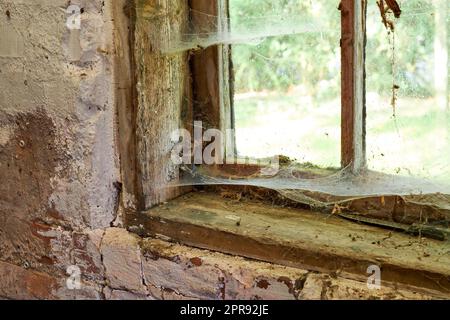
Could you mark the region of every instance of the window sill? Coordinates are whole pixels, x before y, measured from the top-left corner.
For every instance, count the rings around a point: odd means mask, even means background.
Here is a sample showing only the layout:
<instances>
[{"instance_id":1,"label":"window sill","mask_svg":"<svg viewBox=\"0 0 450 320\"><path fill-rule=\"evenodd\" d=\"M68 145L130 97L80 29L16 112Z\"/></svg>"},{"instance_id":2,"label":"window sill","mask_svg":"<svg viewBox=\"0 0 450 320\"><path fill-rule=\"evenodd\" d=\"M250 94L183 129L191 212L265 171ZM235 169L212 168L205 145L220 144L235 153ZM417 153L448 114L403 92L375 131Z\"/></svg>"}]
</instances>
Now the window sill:
<instances>
[{"instance_id":1,"label":"window sill","mask_svg":"<svg viewBox=\"0 0 450 320\"><path fill-rule=\"evenodd\" d=\"M422 288L446 293L450 293L450 257L448 243L429 239L422 239L384 229L351 222L337 217L300 209L275 207L259 202L245 199L240 201L225 199L219 194L207 192L197 192L188 194L168 203L142 213L130 212L126 214L126 224L129 230L142 236L159 237L191 246L288 266L329 273L365 282L368 277L367 268L372 265L380 265L383 284Z\"/></svg>"}]
</instances>

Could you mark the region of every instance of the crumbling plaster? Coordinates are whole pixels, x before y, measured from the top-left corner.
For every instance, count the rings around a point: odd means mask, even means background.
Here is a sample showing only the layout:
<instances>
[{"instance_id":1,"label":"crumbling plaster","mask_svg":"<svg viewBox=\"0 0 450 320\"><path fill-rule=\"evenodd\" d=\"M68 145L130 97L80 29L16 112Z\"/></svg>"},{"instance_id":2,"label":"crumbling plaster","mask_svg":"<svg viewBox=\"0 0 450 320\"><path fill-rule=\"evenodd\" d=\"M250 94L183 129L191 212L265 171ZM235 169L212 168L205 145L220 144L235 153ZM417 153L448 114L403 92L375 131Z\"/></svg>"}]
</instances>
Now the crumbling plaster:
<instances>
[{"instance_id":1,"label":"crumbling plaster","mask_svg":"<svg viewBox=\"0 0 450 320\"><path fill-rule=\"evenodd\" d=\"M116 147L117 134L113 61L114 57L113 25L111 1L89 0L0 0L0 103L0 260L15 265L40 271L65 273L64 257L68 255L69 249L63 239L68 238L72 241L77 233L87 233L91 230L109 228L116 217L118 205L120 178L118 154ZM69 14L65 12L70 3L82 7L81 30L69 30L66 25ZM79 59L74 61L71 54L70 42L75 40L79 42L81 50ZM71 258L77 260L75 249Z\"/></svg>"}]
</instances>

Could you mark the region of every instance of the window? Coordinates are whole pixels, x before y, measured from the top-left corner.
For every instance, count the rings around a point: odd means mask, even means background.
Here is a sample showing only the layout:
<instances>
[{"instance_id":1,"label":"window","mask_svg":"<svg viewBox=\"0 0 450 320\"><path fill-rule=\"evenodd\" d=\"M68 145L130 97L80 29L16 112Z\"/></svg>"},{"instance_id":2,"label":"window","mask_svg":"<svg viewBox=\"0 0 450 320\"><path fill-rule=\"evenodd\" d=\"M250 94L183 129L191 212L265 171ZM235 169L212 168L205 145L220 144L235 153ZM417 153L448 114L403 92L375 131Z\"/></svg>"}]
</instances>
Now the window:
<instances>
[{"instance_id":1,"label":"window","mask_svg":"<svg viewBox=\"0 0 450 320\"><path fill-rule=\"evenodd\" d=\"M334 174L339 166L365 177L366 185L356 187L344 179L317 186L314 190L339 196L377 196L385 193L406 196L412 194L447 192L449 187L434 182L448 180L448 122L446 117L448 101L448 78L447 28L446 23L447 11L440 2L431 4L420 0L402 1L303 1L299 0L277 1L259 1L257 7L253 1L228 0L228 9L219 18L213 15L214 10L207 13L201 11L201 4L193 11L194 23L205 27L192 38L202 44L218 43L220 48L215 71L205 70L204 63L207 49L196 56L200 68L194 67L194 75L205 77L194 92L200 116L217 114L214 122L207 118L208 127L215 122L216 128L235 129L234 135L221 138L227 148L225 141L233 137L238 158L266 159L279 154L289 162L300 164L295 168L316 167L324 169L323 174ZM216 104L205 109L198 102L212 100L202 90L211 85L205 76L215 73L221 78L214 93L219 95ZM418 143L428 146L428 152L420 152L414 147ZM291 188L305 188L305 184L294 181ZM223 86L229 76L232 80L229 87ZM422 103L429 103L431 107L421 108ZM434 181L422 181L432 176ZM406 177L421 178L412 181ZM229 69L228 54L232 63ZM439 141L431 143L439 135ZM372 174L366 168L379 173ZM334 192L330 188L330 183L334 185Z\"/></svg>"},{"instance_id":2,"label":"window","mask_svg":"<svg viewBox=\"0 0 450 320\"><path fill-rule=\"evenodd\" d=\"M136 130L127 149L137 156L131 164L135 180L130 182L138 202L137 209L126 215L126 226L140 234L163 236L191 245L289 265L320 265L327 261L326 269L336 269L336 263L350 273L365 274L367 261L391 256L398 246L406 248L408 240L394 236L390 245L380 244L387 235L382 231L331 220L322 221L316 214L320 211L352 221L441 240L448 239L450 191L447 183L426 180L431 171L421 170L426 167L443 177L448 167L448 140L432 138L447 136L448 122L443 121L444 108L436 106L449 103L442 82L448 83L447 35L448 10L437 0L432 5L422 0L394 1L343 0L339 1L269 0L206 0L165 1L142 8L135 27L136 109ZM428 265L429 275L414 271L414 259L409 266L396 258L382 258L392 280L401 278L407 283L427 283L429 288L450 287L448 277L438 284L432 280L446 272L446 257L439 261L443 267ZM433 256L437 257L448 251L444 243L433 243ZM244 193L257 201L239 203ZM323 234L329 229L339 239L335 241ZM414 248L408 248L408 259L418 253ZM273 170L273 155L277 155L278 167ZM347 258L348 248L356 248L351 258ZM343 237L350 230L359 236ZM398 12L392 3L401 5L402 13ZM309 210L290 211L285 206ZM317 233L309 233L308 222ZM282 205L274 208L267 201ZM421 144L420 150L413 144Z\"/></svg>"},{"instance_id":3,"label":"window","mask_svg":"<svg viewBox=\"0 0 450 320\"><path fill-rule=\"evenodd\" d=\"M275 158L287 166L293 164L294 169L319 169L322 176L337 172L342 165L358 171L365 165L364 121L364 18L365 7L364 2L312 1L295 0L283 1L252 1L230 0L206 4L202 1L191 1L190 26L185 36L173 41L174 47L194 49L192 58L194 119L202 123L204 129L214 128L220 130L233 129L233 135L224 134L221 139L223 147L222 153L235 155L238 164L252 159L256 163L273 164ZM224 159L220 159L219 163L231 164ZM224 6L229 9L219 12Z\"/></svg>"},{"instance_id":4,"label":"window","mask_svg":"<svg viewBox=\"0 0 450 320\"><path fill-rule=\"evenodd\" d=\"M273 189L294 201L339 211L341 206L336 204L363 198L392 197L396 209L400 204L436 205L438 194L440 203L447 203L448 185L448 106L448 6L436 0L432 5L422 0L400 1L314 1L292 0L277 1L229 0L212 1L192 0L188 3L178 2L176 6L164 0L161 5L142 8L142 17L135 25L143 30L142 39L136 39L141 60L136 62L139 79L137 116L136 153L134 193L140 200L139 208L146 209L191 190L192 185L247 185ZM161 75L157 80L151 79L153 74ZM184 135L177 136L181 128ZM162 31L156 34L152 28Z\"/></svg>"}]
</instances>

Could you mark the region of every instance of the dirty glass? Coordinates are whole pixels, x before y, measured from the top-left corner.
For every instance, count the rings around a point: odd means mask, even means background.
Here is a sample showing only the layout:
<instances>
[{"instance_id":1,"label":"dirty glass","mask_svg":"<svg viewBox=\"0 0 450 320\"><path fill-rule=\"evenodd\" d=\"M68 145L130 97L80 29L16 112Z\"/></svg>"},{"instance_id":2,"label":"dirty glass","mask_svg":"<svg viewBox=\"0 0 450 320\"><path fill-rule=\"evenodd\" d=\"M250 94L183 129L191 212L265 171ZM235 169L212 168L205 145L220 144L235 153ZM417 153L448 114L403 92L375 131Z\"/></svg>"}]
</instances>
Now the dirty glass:
<instances>
[{"instance_id":1,"label":"dirty glass","mask_svg":"<svg viewBox=\"0 0 450 320\"><path fill-rule=\"evenodd\" d=\"M382 17L376 1L369 1L368 11L367 38L367 159L369 168L386 173L404 176L413 176L426 179L450 181L450 112L448 100L449 71L448 54L450 27L449 20L450 0L404 0L399 2L402 12L398 19L392 14L386 14L387 25L382 24Z\"/></svg>"},{"instance_id":2,"label":"dirty glass","mask_svg":"<svg viewBox=\"0 0 450 320\"><path fill-rule=\"evenodd\" d=\"M232 44L232 55L234 74L234 107L238 156L257 158L284 155L303 163L307 162L326 167L340 167L340 15L337 1L324 0L320 1L286 0L282 1L262 0L229 0L231 33L238 34L240 29L253 30L254 34L262 35L268 29L273 36L246 40L244 44Z\"/></svg>"}]
</instances>

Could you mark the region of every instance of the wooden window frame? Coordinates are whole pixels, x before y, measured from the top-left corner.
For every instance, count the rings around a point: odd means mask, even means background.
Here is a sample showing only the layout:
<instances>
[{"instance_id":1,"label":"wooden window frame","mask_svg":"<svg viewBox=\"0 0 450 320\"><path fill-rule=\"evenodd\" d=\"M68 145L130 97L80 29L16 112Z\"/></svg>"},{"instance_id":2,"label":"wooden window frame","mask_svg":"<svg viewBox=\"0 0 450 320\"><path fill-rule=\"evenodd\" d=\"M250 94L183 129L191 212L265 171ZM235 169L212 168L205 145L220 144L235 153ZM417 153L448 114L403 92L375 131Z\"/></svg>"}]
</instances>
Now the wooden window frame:
<instances>
[{"instance_id":1,"label":"wooden window frame","mask_svg":"<svg viewBox=\"0 0 450 320\"><path fill-rule=\"evenodd\" d=\"M366 168L366 122L365 89L365 60L367 0L341 0L339 7L341 14L341 147L341 168L349 168L352 172L357 173ZM210 128L217 128L223 131L229 128L234 129L233 92L230 68L232 65L230 45L219 45L207 48L194 55L191 66L194 82L194 97L196 101L200 101L201 105L194 106L194 113L195 119L202 120ZM224 9L228 4L228 0L190 0L191 9L210 15L228 15L228 9ZM216 80L212 83L207 81L212 78ZM219 8L218 2L222 4L222 8ZM227 77L231 81L226 81Z\"/></svg>"},{"instance_id":2,"label":"wooden window frame","mask_svg":"<svg viewBox=\"0 0 450 320\"><path fill-rule=\"evenodd\" d=\"M122 137L119 141L123 178L122 188L125 207L137 210L145 210L191 191L189 187L170 187L170 177L174 175L174 169L170 164L171 132L181 127L192 129L193 119L202 121L207 128L219 129L223 132L227 129L234 129L233 97L231 47L227 45L217 45L194 53L184 52L168 55L158 54L157 50L152 50L152 40L163 41L174 32L181 32L189 23L189 8L211 15L229 16L227 0L196 0L182 1L162 0L157 4L151 0L134 1L135 7L130 6L133 1L119 0L115 15L122 23L117 26L120 39L116 49L119 53L116 63L116 71L124 75L117 90L118 100L119 131ZM342 29L341 42L342 68L342 96L341 153L342 167L350 167L356 173L365 167L365 76L364 65L366 0L341 0L340 4ZM155 11L167 16L177 14L180 21L174 28L168 21L154 19L152 15ZM149 17L156 32L151 32L148 25ZM235 146L235 140L224 144ZM158 82L151 77L158 73ZM119 7L125 7L125 12L120 11ZM128 15L128 20L124 19L123 15ZM229 27L224 23L223 28Z\"/></svg>"},{"instance_id":3,"label":"wooden window frame","mask_svg":"<svg viewBox=\"0 0 450 320\"><path fill-rule=\"evenodd\" d=\"M232 97L230 47L222 45L208 48L193 55L188 52L165 55L152 49L152 36L169 37L171 33L169 23L153 22L153 30L136 15L150 15L162 11L167 15L173 11L184 14L189 11L185 1L159 0L157 8L153 0L138 0L142 6L134 9L127 6L128 0L116 0L115 17L119 39L116 44L115 71L122 75L116 89L120 139L119 145L121 158L123 223L127 229L142 236L158 237L196 247L309 270L343 274L349 278L366 281L368 264L379 264L383 266L383 280L435 290L450 290L450 275L447 267L429 262L422 270L413 264L417 259L411 251L410 260L390 259L390 250L371 252L376 239L360 244L347 236L349 232L366 237L384 239L386 230L364 226L333 217L324 217L325 223L313 211L270 206L260 201L243 200L243 207L234 211L229 210L227 200L216 193L190 193L192 188L170 187L167 178L174 169L169 164L172 131L181 127L188 128L194 119L203 121L207 127L225 129L234 127ZM341 41L342 67L342 168L349 168L356 173L365 168L365 21L367 0L340 0L342 30ZM396 196L366 199L352 202L356 213L363 207L381 219L409 210ZM221 0L190 0L189 5L199 11L214 15L227 14L227 8L217 5ZM312 231L316 230L322 239L321 233L330 224L336 240L324 246L315 243ZM411 239L395 234L389 235L407 243ZM424 208L414 208L421 217ZM251 219L242 227L240 219ZM361 244L360 251L348 249ZM173 8L173 2L182 4L179 8ZM180 31L184 26L181 21L177 27ZM446 244L439 244L437 250ZM127 10L121 11L123 5Z\"/></svg>"},{"instance_id":4,"label":"wooden window frame","mask_svg":"<svg viewBox=\"0 0 450 320\"><path fill-rule=\"evenodd\" d=\"M185 1L162 0L155 8L155 2L150 0L135 1L142 7L131 7L128 0L120 0L115 8L116 21L122 21L116 26L119 37L116 47L116 72L123 75L117 85L117 104L120 139L118 139L121 159L122 183L122 201L124 208L139 211L143 211L192 191L192 187L171 187L175 168L170 165L170 152L173 145L170 139L173 130L181 128L192 128L193 120L201 120L207 128L218 128L223 131L229 128L234 129L231 47L226 45L215 46L193 52L183 52L167 55L152 49L152 37L158 36L162 41L173 32L181 33L189 21L189 8L211 15L228 15L227 0L193 0ZM356 174L366 168L365 95L365 57L367 0L341 0L339 7L341 14L341 115L341 168L349 168ZM167 21L154 20L151 13L161 11L168 15L175 11L186 20L177 26L178 30L174 30ZM215 169L230 172L254 172L254 168L225 165ZM393 203L394 208L401 208L405 205L399 197L383 197L383 203ZM149 16L157 33L148 27ZM183 3L180 8L174 8L173 3Z\"/></svg>"},{"instance_id":5,"label":"wooden window frame","mask_svg":"<svg viewBox=\"0 0 450 320\"><path fill-rule=\"evenodd\" d=\"M119 137L118 144L121 161L122 180L120 185L123 207L130 210L143 211L192 191L192 187L170 187L176 167L170 166L171 134L175 129L192 127L193 119L202 120L207 126L223 130L234 126L232 96L233 98L231 48L225 45L214 46L202 51L177 53L169 55L158 53L158 49L153 49L152 38L156 36L163 40L173 32L180 32L188 23L189 8L208 13L227 14L228 8L217 5L218 1L202 0L179 1L161 0L156 7L155 0L137 0L133 8L131 0L119 0L114 7L117 36L115 62L115 72L122 75L116 85ZM366 167L365 117L365 22L367 0L341 0L339 7L341 12L342 98L341 150L342 168L350 167L356 174ZM154 20L152 14L161 11L167 15L173 12L183 16L184 22L177 25L178 30L174 30L167 21ZM401 197L385 196L382 203L393 203L394 208L405 208ZM228 165L220 169L237 172L242 168ZM173 3L182 3L182 7L174 8ZM152 21L150 29L148 21Z\"/></svg>"},{"instance_id":6,"label":"wooden window frame","mask_svg":"<svg viewBox=\"0 0 450 320\"><path fill-rule=\"evenodd\" d=\"M232 75L231 68L232 64L231 57L231 47L227 45L218 45L209 47L197 52L194 52L191 58L191 67L193 96L194 103L193 108L193 113L195 121L202 121L204 130L213 129L217 129L224 133L228 129L234 129L234 113L233 106ZM228 7L228 0L189 0L189 4L191 9L202 13L206 16L218 16L217 24L222 28L228 28L227 19L221 18L229 16ZM219 156L224 160L226 151L226 144L231 145L235 150L235 141L228 142L223 140L223 154Z\"/></svg>"}]
</instances>

